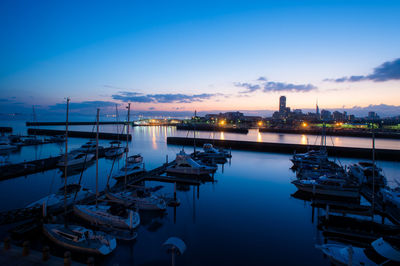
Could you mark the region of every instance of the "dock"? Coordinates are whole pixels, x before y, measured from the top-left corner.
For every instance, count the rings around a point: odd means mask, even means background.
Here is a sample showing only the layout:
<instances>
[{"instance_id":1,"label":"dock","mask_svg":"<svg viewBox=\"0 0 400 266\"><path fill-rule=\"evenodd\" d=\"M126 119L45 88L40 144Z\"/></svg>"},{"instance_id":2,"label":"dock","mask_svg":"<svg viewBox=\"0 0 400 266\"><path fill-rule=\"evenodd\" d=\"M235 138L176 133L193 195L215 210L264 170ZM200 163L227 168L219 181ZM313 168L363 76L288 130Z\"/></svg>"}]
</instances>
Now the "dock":
<instances>
[{"instance_id":1,"label":"dock","mask_svg":"<svg viewBox=\"0 0 400 266\"><path fill-rule=\"evenodd\" d=\"M332 136L340 136L355 137L368 138L372 138L372 134L370 130L351 130L335 129L325 128L325 135ZM302 129L280 128L259 128L259 132L274 133L300 134L313 135L322 135L322 129ZM375 138L394 139L400 139L400 132L382 131L374 132Z\"/></svg>"},{"instance_id":2,"label":"dock","mask_svg":"<svg viewBox=\"0 0 400 266\"><path fill-rule=\"evenodd\" d=\"M27 120L26 125L27 126L65 126L67 122L28 122ZM121 121L99 121L99 124L102 125L115 125L113 124L123 125L127 124L127 122ZM70 126L79 125L96 125L96 122L94 121L88 121L84 122L68 122L69 127ZM134 122L130 122L131 125Z\"/></svg>"},{"instance_id":3,"label":"dock","mask_svg":"<svg viewBox=\"0 0 400 266\"><path fill-rule=\"evenodd\" d=\"M245 141L229 140L211 139L195 138L197 139L182 137L167 137L167 144L174 145L180 145L193 146L193 143L200 147L207 143L214 143L212 144L218 147L229 148L240 150L263 152L280 153L293 154L294 152L299 153L304 153L311 149L319 149L320 145L311 145L295 144L279 143L263 142ZM368 148L344 147L330 146L326 146L329 156L353 158L366 158L370 159L372 155L372 149ZM375 157L377 160L400 161L400 150L388 149L375 149Z\"/></svg>"},{"instance_id":4,"label":"dock","mask_svg":"<svg viewBox=\"0 0 400 266\"><path fill-rule=\"evenodd\" d=\"M226 127L222 126L218 126L206 124L177 124L176 126L177 130L205 131L225 132L234 133L244 134L248 134L248 129L246 128Z\"/></svg>"},{"instance_id":5,"label":"dock","mask_svg":"<svg viewBox=\"0 0 400 266\"><path fill-rule=\"evenodd\" d=\"M127 187L132 186L136 186L141 183L145 181L156 181L174 183L180 183L198 186L202 181L196 178L184 178L172 176L161 176L165 171L168 166L173 165L175 161L169 163L165 163L159 167L146 172L140 174L136 176L129 177L127 181ZM37 207L33 208L23 208L11 210L4 212L0 212L0 225L9 224L24 221L31 219L36 219L41 217L42 213L42 209ZM48 207L46 212L50 215L58 215L64 211L63 207L54 208ZM92 204L95 200L95 194L93 194L75 203L82 204ZM119 182L109 189L114 192L122 191L125 187L125 185L123 182ZM99 191L99 200L105 200L105 191ZM72 206L67 206L68 209Z\"/></svg>"},{"instance_id":6,"label":"dock","mask_svg":"<svg viewBox=\"0 0 400 266\"><path fill-rule=\"evenodd\" d=\"M42 129L41 129L28 128L28 134L31 135L45 135L50 136L61 135L65 135L65 130ZM114 140L126 140L128 136L128 140L132 140L132 135L123 134L109 133L100 132L99 135L99 139ZM76 131L68 131L68 137L83 138L96 138L96 132Z\"/></svg>"},{"instance_id":7,"label":"dock","mask_svg":"<svg viewBox=\"0 0 400 266\"><path fill-rule=\"evenodd\" d=\"M12 133L13 129L10 127L0 127L0 133Z\"/></svg>"},{"instance_id":8,"label":"dock","mask_svg":"<svg viewBox=\"0 0 400 266\"><path fill-rule=\"evenodd\" d=\"M69 265L74 266L87 265L73 261L67 256L70 264L65 264L64 261L65 258L62 258L54 256L50 256L49 250L41 252L35 251L37 250L25 249L28 247L20 247L13 245L8 244L7 243L8 247L0 248L0 264L3 265L29 266L34 265L60 266Z\"/></svg>"},{"instance_id":9,"label":"dock","mask_svg":"<svg viewBox=\"0 0 400 266\"><path fill-rule=\"evenodd\" d=\"M25 176L54 169L58 168L57 165L58 161L65 155L60 155L58 156L41 159L30 161L26 161L14 164L0 166L0 181L21 176ZM99 149L99 158L103 158L108 148Z\"/></svg>"}]
</instances>

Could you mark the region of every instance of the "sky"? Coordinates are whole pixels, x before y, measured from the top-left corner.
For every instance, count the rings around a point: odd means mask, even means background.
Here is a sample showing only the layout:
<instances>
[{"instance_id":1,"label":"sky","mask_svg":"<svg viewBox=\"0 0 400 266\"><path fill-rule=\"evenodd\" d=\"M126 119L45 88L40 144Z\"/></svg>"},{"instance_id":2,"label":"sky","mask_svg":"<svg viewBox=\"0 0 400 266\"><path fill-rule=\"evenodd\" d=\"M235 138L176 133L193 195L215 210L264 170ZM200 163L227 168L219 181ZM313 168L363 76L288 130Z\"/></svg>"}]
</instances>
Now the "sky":
<instances>
[{"instance_id":1,"label":"sky","mask_svg":"<svg viewBox=\"0 0 400 266\"><path fill-rule=\"evenodd\" d=\"M305 1L142 1L38 1L1 0L0 8L0 113L32 110L32 105L41 110L57 112L65 109L65 99L70 96L72 110L95 113L97 107L111 112L117 103L120 109L131 101L133 110L178 112L185 111L246 110L253 111L278 109L278 97L284 94L291 109L314 109L317 101L321 109L383 107L399 107L400 103L400 1L331 1L327 0Z\"/></svg>"}]
</instances>

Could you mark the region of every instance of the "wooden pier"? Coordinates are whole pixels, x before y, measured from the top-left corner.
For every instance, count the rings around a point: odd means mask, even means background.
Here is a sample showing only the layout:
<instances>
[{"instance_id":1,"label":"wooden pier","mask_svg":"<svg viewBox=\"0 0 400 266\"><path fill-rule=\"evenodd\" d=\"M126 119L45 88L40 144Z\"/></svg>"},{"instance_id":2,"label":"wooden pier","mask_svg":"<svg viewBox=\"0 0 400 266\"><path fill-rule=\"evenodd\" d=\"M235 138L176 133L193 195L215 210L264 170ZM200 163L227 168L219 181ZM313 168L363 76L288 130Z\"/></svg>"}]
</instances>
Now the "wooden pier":
<instances>
[{"instance_id":1,"label":"wooden pier","mask_svg":"<svg viewBox=\"0 0 400 266\"><path fill-rule=\"evenodd\" d=\"M277 153L286 153L293 154L294 152L298 153L302 153L306 152L310 149L319 149L320 145L311 145L293 144L281 143L261 142L247 141L207 139L197 138L196 139L183 137L167 137L167 144L193 146L193 142L198 146L202 146L206 143L213 143L216 147L230 148L240 150ZM329 156L357 158L366 158L370 159L372 155L372 149L368 148L342 147L332 146L326 146ZM388 149L375 149L375 155L377 160L400 161L400 150Z\"/></svg>"},{"instance_id":2,"label":"wooden pier","mask_svg":"<svg viewBox=\"0 0 400 266\"><path fill-rule=\"evenodd\" d=\"M9 244L5 244L8 245L0 248L0 265L14 265L19 266L46 265L61 266L68 265L75 266L86 265L71 260L70 256L66 252L66 258L60 258L55 256L50 256L48 248L43 250L43 252L39 252L34 250L29 249L27 246L21 247ZM65 265L65 259L70 263Z\"/></svg>"},{"instance_id":3,"label":"wooden pier","mask_svg":"<svg viewBox=\"0 0 400 266\"><path fill-rule=\"evenodd\" d=\"M65 135L65 130L40 129L29 128L28 130L28 134L33 135L46 135L50 136L61 135ZM122 134L110 133L106 133L102 132L100 133L99 134L99 139L114 140L126 140L128 136L128 140L132 140L132 135ZM96 138L96 132L76 131L68 131L68 137L85 138Z\"/></svg>"}]
</instances>

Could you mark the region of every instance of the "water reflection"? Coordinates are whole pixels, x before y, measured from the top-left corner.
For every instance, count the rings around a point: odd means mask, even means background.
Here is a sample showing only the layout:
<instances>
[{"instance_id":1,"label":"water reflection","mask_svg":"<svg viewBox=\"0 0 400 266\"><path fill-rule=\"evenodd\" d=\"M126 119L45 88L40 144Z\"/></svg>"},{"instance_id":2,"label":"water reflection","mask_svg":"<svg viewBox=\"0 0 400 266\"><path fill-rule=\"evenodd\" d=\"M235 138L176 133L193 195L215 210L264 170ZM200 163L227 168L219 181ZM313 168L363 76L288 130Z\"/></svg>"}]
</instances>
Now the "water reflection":
<instances>
[{"instance_id":1,"label":"water reflection","mask_svg":"<svg viewBox=\"0 0 400 266\"><path fill-rule=\"evenodd\" d=\"M257 137L257 142L262 142L262 136L260 132L258 132Z\"/></svg>"},{"instance_id":2,"label":"water reflection","mask_svg":"<svg viewBox=\"0 0 400 266\"><path fill-rule=\"evenodd\" d=\"M221 140L225 140L225 137L224 132L220 132L220 138Z\"/></svg>"},{"instance_id":3,"label":"water reflection","mask_svg":"<svg viewBox=\"0 0 400 266\"><path fill-rule=\"evenodd\" d=\"M304 145L308 145L308 139L306 135L302 134L301 137L300 143Z\"/></svg>"}]
</instances>

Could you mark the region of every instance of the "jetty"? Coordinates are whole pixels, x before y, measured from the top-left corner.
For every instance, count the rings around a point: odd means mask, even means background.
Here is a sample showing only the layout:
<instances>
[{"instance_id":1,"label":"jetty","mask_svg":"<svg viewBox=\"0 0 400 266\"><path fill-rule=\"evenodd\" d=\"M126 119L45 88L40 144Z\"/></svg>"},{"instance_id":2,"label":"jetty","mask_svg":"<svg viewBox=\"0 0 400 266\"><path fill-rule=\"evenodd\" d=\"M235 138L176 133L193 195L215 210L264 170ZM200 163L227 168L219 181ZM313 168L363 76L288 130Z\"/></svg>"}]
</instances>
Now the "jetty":
<instances>
[{"instance_id":1,"label":"jetty","mask_svg":"<svg viewBox=\"0 0 400 266\"><path fill-rule=\"evenodd\" d=\"M27 126L65 126L67 122L28 122L27 120L26 125ZM127 124L127 122L121 121L103 121L98 123L101 125L112 125L116 124L123 125ZM69 127L70 126L79 125L96 125L96 123L95 121L89 122L91 121L88 121L84 122L68 122ZM133 122L129 123L132 124Z\"/></svg>"},{"instance_id":2,"label":"jetty","mask_svg":"<svg viewBox=\"0 0 400 266\"><path fill-rule=\"evenodd\" d=\"M326 128L324 134L330 136L340 136L355 137L368 138L372 138L372 134L371 130L358 130L338 129L334 129ZM313 135L322 135L322 129L306 129L284 128L259 128L259 132L274 133L300 134ZM400 139L400 132L386 131L374 131L375 138L392 139Z\"/></svg>"},{"instance_id":3,"label":"jetty","mask_svg":"<svg viewBox=\"0 0 400 266\"><path fill-rule=\"evenodd\" d=\"M186 178L171 176L161 176L165 171L168 166L175 164L175 161L171 161L173 162L166 163L156 168L146 172L140 174L135 176L129 176L126 185L122 182L118 182L112 187L109 189L113 192L117 192L122 190L126 187L130 187L139 185L145 181L156 181L174 183L180 183L198 186L203 182L199 179L193 178ZM41 217L42 213L42 209L39 207L34 207L30 208L23 208L11 210L4 212L0 212L0 225L9 224L24 221L31 219L36 219ZM60 214L64 211L64 207L53 208L48 206L47 213L52 216ZM74 203L79 204L90 204L94 202L96 197L94 193L86 198ZM105 195L105 191L99 191L99 201L106 200Z\"/></svg>"},{"instance_id":4,"label":"jetty","mask_svg":"<svg viewBox=\"0 0 400 266\"><path fill-rule=\"evenodd\" d=\"M12 133L13 129L10 127L0 127L0 133Z\"/></svg>"},{"instance_id":5,"label":"jetty","mask_svg":"<svg viewBox=\"0 0 400 266\"><path fill-rule=\"evenodd\" d=\"M167 137L167 144L174 145L180 145L193 146L193 144L200 147L207 143L213 143L215 146L220 147L241 150L264 152L293 154L294 152L299 153L304 153L311 149L319 149L320 145L312 145L294 144L282 143L260 142L246 141L228 140L195 138L177 137ZM371 158L372 153L372 149L368 148L345 147L331 146L326 146L329 155L332 156L354 158ZM400 150L390 149L375 149L375 155L377 160L400 161Z\"/></svg>"},{"instance_id":6,"label":"jetty","mask_svg":"<svg viewBox=\"0 0 400 266\"><path fill-rule=\"evenodd\" d=\"M65 130L42 129L29 128L28 130L28 134L31 135L43 135L52 136L61 135L65 135ZM99 139L114 140L124 140L128 138L128 140L132 140L132 135L123 134L109 133L102 132L100 133L99 134ZM96 132L78 131L68 131L68 137L83 138L96 138Z\"/></svg>"},{"instance_id":7,"label":"jetty","mask_svg":"<svg viewBox=\"0 0 400 266\"><path fill-rule=\"evenodd\" d=\"M208 124L177 124L176 126L177 130L181 130L200 131L209 131L222 132L237 133L244 134L248 134L248 129L246 128L219 126L212 125Z\"/></svg>"},{"instance_id":8,"label":"jetty","mask_svg":"<svg viewBox=\"0 0 400 266\"><path fill-rule=\"evenodd\" d=\"M0 166L0 181L12 178L21 176L25 176L58 168L57 165L58 161L65 155L60 155L58 156L41 159L30 161L26 161L14 164L11 164ZM111 148L104 148L99 150L99 158L103 158L105 156L105 152Z\"/></svg>"}]
</instances>

